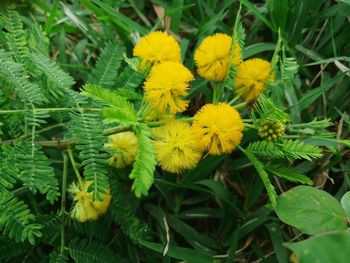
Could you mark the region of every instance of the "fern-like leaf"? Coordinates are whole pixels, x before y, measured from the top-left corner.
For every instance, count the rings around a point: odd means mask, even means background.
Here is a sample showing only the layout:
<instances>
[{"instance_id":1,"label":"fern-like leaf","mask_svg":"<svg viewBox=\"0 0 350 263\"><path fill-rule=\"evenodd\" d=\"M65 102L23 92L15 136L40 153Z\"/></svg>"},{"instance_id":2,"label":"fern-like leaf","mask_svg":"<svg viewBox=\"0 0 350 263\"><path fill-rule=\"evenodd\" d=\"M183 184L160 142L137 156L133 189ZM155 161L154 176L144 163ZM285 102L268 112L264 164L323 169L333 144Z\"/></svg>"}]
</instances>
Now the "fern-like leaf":
<instances>
[{"instance_id":1,"label":"fern-like leaf","mask_svg":"<svg viewBox=\"0 0 350 263\"><path fill-rule=\"evenodd\" d=\"M245 154L254 166L260 177L266 189L270 200L273 207L275 207L277 202L277 195L274 187L271 182L267 173L265 170L264 164L259 161L253 153L248 151L249 150L243 150L241 147L241 149Z\"/></svg>"},{"instance_id":2,"label":"fern-like leaf","mask_svg":"<svg viewBox=\"0 0 350 263\"><path fill-rule=\"evenodd\" d=\"M15 257L20 255L26 253L30 247L29 243L20 243L20 244L6 237L1 236L0 239L0 262L8 262L11 260L5 260L7 259Z\"/></svg>"},{"instance_id":3,"label":"fern-like leaf","mask_svg":"<svg viewBox=\"0 0 350 263\"><path fill-rule=\"evenodd\" d=\"M146 125L140 125L135 128L135 132L138 139L138 150L133 167L132 171L129 177L130 179L134 179L132 189L137 197L139 197L142 195L147 195L149 189L152 185L154 180L154 173L157 162L156 159L155 151L152 144L151 137L151 132L150 128Z\"/></svg>"},{"instance_id":4,"label":"fern-like leaf","mask_svg":"<svg viewBox=\"0 0 350 263\"><path fill-rule=\"evenodd\" d=\"M289 181L299 183L308 185L312 185L313 183L311 179L303 174L294 169L295 168L281 166L279 165L269 165L265 167L267 170L277 176L285 179Z\"/></svg>"},{"instance_id":5,"label":"fern-like leaf","mask_svg":"<svg viewBox=\"0 0 350 263\"><path fill-rule=\"evenodd\" d=\"M114 217L116 221L120 226L122 230L133 242L137 243L141 240L145 240L150 239L148 235L150 230L149 226L141 222L134 214L134 210L130 204L130 196L128 197L125 190L128 186L124 183L120 182L118 178L112 178L111 181L112 198L111 202L110 211Z\"/></svg>"},{"instance_id":6,"label":"fern-like leaf","mask_svg":"<svg viewBox=\"0 0 350 263\"><path fill-rule=\"evenodd\" d=\"M87 84L83 86L83 88L84 94L93 98L101 102L105 103L106 106L111 106L128 109L129 108L133 108L133 105L129 102L123 97L119 95L115 92L93 84Z\"/></svg>"},{"instance_id":7,"label":"fern-like leaf","mask_svg":"<svg viewBox=\"0 0 350 263\"><path fill-rule=\"evenodd\" d=\"M290 58L285 57L284 58L281 65L281 71L282 79L285 80L293 80L295 75L298 71L299 67L298 63L294 57L288 57Z\"/></svg>"},{"instance_id":8,"label":"fern-like leaf","mask_svg":"<svg viewBox=\"0 0 350 263\"><path fill-rule=\"evenodd\" d=\"M103 110L103 115L106 123L116 122L122 124L136 123L137 118L137 114L133 104L129 102L123 97L118 95L116 92L102 88L92 84L88 84L83 87L85 94L101 102L110 107Z\"/></svg>"},{"instance_id":9,"label":"fern-like leaf","mask_svg":"<svg viewBox=\"0 0 350 263\"><path fill-rule=\"evenodd\" d=\"M303 141L297 140L284 140L278 145L281 147L287 158L292 160L295 159L303 159L310 160L322 157L322 150L318 147L304 143Z\"/></svg>"},{"instance_id":10,"label":"fern-like leaf","mask_svg":"<svg viewBox=\"0 0 350 263\"><path fill-rule=\"evenodd\" d=\"M35 194L37 190L42 194L46 194L46 199L52 204L57 200L60 194L58 185L58 181L55 176L53 168L50 166L50 162L39 146L35 144L29 143L31 144L24 144L17 147L16 162L18 162L14 164L20 172L18 175L18 179L28 186L30 190Z\"/></svg>"},{"instance_id":11,"label":"fern-like leaf","mask_svg":"<svg viewBox=\"0 0 350 263\"><path fill-rule=\"evenodd\" d=\"M50 256L50 260L49 263L64 263L68 262L68 257L62 253L57 249L50 253L49 258Z\"/></svg>"},{"instance_id":12,"label":"fern-like leaf","mask_svg":"<svg viewBox=\"0 0 350 263\"><path fill-rule=\"evenodd\" d=\"M27 44L27 35L23 28L23 24L18 13L13 8L12 6L6 10L6 14L4 18L5 23L5 27L8 31L5 36L7 41L6 42L9 51L13 52L14 57L16 62L22 64L26 65L28 61L29 54L29 50Z\"/></svg>"},{"instance_id":13,"label":"fern-like leaf","mask_svg":"<svg viewBox=\"0 0 350 263\"><path fill-rule=\"evenodd\" d=\"M23 201L19 201L12 193L7 191L2 191L4 192L0 192L0 227L2 230L3 234L8 236L13 239L17 242L22 242L28 240L31 244L35 244L35 238L40 237L42 234L40 230L42 226L34 222L35 218L33 214L31 214L27 206Z\"/></svg>"},{"instance_id":14,"label":"fern-like leaf","mask_svg":"<svg viewBox=\"0 0 350 263\"><path fill-rule=\"evenodd\" d=\"M15 147L11 147L7 145L2 145L0 149L1 149L0 156L0 168L1 172L0 181L0 193L5 188L9 189L13 188L13 187L16 182L17 175L19 171L17 167L15 166L14 165L15 155L17 151L16 151Z\"/></svg>"},{"instance_id":15,"label":"fern-like leaf","mask_svg":"<svg viewBox=\"0 0 350 263\"><path fill-rule=\"evenodd\" d=\"M108 88L113 88L114 86L117 75L117 72L123 59L123 53L125 52L125 48L121 45L117 45L114 43L109 43L103 51L97 62L95 67L92 71L90 76L88 82L89 83Z\"/></svg>"},{"instance_id":16,"label":"fern-like leaf","mask_svg":"<svg viewBox=\"0 0 350 263\"><path fill-rule=\"evenodd\" d=\"M102 199L101 194L108 192L109 185L105 167L105 160L106 155L103 151L103 146L106 138L103 135L102 122L100 114L96 112L85 112L78 108L70 114L71 118L71 131L76 137L80 137L75 147L80 151L80 157L84 166L84 175L86 181L92 181L89 187L88 191L93 193L94 198Z\"/></svg>"},{"instance_id":17,"label":"fern-like leaf","mask_svg":"<svg viewBox=\"0 0 350 263\"><path fill-rule=\"evenodd\" d=\"M136 71L129 66L126 66L116 80L116 82L115 86L123 90L127 89L132 91L136 89L142 83L146 76L142 72Z\"/></svg>"},{"instance_id":18,"label":"fern-like leaf","mask_svg":"<svg viewBox=\"0 0 350 263\"><path fill-rule=\"evenodd\" d=\"M126 263L127 261L116 254L110 249L106 246L100 243L94 241L90 241L85 239L79 240L81 239L73 239L69 244L69 251L70 255L76 263L114 263L112 262L119 263Z\"/></svg>"},{"instance_id":19,"label":"fern-like leaf","mask_svg":"<svg viewBox=\"0 0 350 263\"><path fill-rule=\"evenodd\" d=\"M74 81L72 77L61 69L56 63L51 61L47 56L40 52L35 52L30 55L31 59L35 66L45 74L49 80L53 82L57 88L58 88L62 91L61 94L63 94L62 92L70 88L74 83Z\"/></svg>"},{"instance_id":20,"label":"fern-like leaf","mask_svg":"<svg viewBox=\"0 0 350 263\"><path fill-rule=\"evenodd\" d=\"M34 51L44 53L42 54L48 55L49 53L49 49L50 43L49 39L45 33L43 31L39 24L35 23L34 22L31 26L28 38L28 45L29 49Z\"/></svg>"},{"instance_id":21,"label":"fern-like leaf","mask_svg":"<svg viewBox=\"0 0 350 263\"><path fill-rule=\"evenodd\" d=\"M32 83L28 81L28 77L25 72L24 67L20 64L13 61L11 54L0 49L0 75L3 75L10 83L14 85L16 92L22 101L31 104L41 104L46 101L46 99L42 91L37 84Z\"/></svg>"},{"instance_id":22,"label":"fern-like leaf","mask_svg":"<svg viewBox=\"0 0 350 263\"><path fill-rule=\"evenodd\" d=\"M285 156L284 152L280 149L280 147L273 142L271 141L255 141L257 142L250 143L247 148L248 151L260 157L280 158L286 157Z\"/></svg>"},{"instance_id":23,"label":"fern-like leaf","mask_svg":"<svg viewBox=\"0 0 350 263\"><path fill-rule=\"evenodd\" d=\"M290 119L289 115L275 105L272 100L263 94L260 94L260 95L257 102L255 104L254 102L254 107L255 111L259 114L259 118L262 119L277 120L282 122L286 122Z\"/></svg>"}]
</instances>

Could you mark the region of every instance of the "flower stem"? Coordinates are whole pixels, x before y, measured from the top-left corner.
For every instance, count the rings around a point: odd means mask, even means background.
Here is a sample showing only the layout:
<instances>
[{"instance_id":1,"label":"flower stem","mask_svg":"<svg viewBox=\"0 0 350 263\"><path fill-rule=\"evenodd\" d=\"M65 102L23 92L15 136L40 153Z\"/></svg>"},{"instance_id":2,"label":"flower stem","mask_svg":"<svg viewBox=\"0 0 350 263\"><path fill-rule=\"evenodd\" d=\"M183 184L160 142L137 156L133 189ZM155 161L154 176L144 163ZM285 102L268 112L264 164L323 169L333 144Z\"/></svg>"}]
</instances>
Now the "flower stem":
<instances>
[{"instance_id":1,"label":"flower stem","mask_svg":"<svg viewBox=\"0 0 350 263\"><path fill-rule=\"evenodd\" d=\"M66 201L67 178L68 170L68 157L66 152L64 152L63 155L63 168L62 185L61 204L60 215L61 213L61 236L60 253L62 254L64 253L65 243L65 227Z\"/></svg>"},{"instance_id":2,"label":"flower stem","mask_svg":"<svg viewBox=\"0 0 350 263\"><path fill-rule=\"evenodd\" d=\"M236 95L232 100L228 102L229 105L233 105L234 103L240 99L240 96L238 95Z\"/></svg>"},{"instance_id":3,"label":"flower stem","mask_svg":"<svg viewBox=\"0 0 350 263\"><path fill-rule=\"evenodd\" d=\"M234 106L235 109L238 110L245 107L247 104L247 102L242 102L242 103L235 105Z\"/></svg>"},{"instance_id":4,"label":"flower stem","mask_svg":"<svg viewBox=\"0 0 350 263\"><path fill-rule=\"evenodd\" d=\"M257 129L259 128L255 125L247 123L244 123L244 127L250 128L253 129Z\"/></svg>"},{"instance_id":5,"label":"flower stem","mask_svg":"<svg viewBox=\"0 0 350 263\"><path fill-rule=\"evenodd\" d=\"M71 162L73 168L75 172L77 178L81 187L82 190L83 186L83 180L80 174L78 169L77 164L75 161L72 149L69 148L67 151L68 151L69 158Z\"/></svg>"}]
</instances>

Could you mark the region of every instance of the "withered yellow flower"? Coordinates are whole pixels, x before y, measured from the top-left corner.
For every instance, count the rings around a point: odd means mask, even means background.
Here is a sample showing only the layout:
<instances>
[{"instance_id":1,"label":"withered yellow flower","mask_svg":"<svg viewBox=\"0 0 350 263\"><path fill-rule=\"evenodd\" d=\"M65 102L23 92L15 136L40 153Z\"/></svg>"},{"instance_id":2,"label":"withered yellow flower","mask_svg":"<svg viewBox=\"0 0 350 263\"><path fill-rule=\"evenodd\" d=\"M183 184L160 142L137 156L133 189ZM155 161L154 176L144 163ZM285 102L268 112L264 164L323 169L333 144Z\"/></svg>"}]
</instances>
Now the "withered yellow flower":
<instances>
[{"instance_id":1,"label":"withered yellow flower","mask_svg":"<svg viewBox=\"0 0 350 263\"><path fill-rule=\"evenodd\" d=\"M238 95L246 101L249 102L256 99L259 95L265 88L268 82L272 82L274 79L274 74L272 71L270 63L268 61L258 58L254 58L245 61L240 64L234 81L234 86L236 91Z\"/></svg>"},{"instance_id":2,"label":"withered yellow flower","mask_svg":"<svg viewBox=\"0 0 350 263\"><path fill-rule=\"evenodd\" d=\"M186 169L194 168L200 160L201 156L201 152L197 144L193 135L192 130L190 125L184 122L180 121L173 121L164 125L153 130L154 136L155 134L155 139L153 144L156 151L157 157L158 162L162 169L169 172L178 173Z\"/></svg>"},{"instance_id":3,"label":"withered yellow flower","mask_svg":"<svg viewBox=\"0 0 350 263\"><path fill-rule=\"evenodd\" d=\"M71 211L71 217L74 218L80 222L83 222L97 220L98 217L106 212L110 203L111 199L110 193L102 194L103 202L97 198L93 199L92 193L87 191L89 186L92 182L90 181L83 181L81 185L77 183L72 183L68 189L68 191L72 197L73 201L74 201L72 210Z\"/></svg>"},{"instance_id":4,"label":"withered yellow flower","mask_svg":"<svg viewBox=\"0 0 350 263\"><path fill-rule=\"evenodd\" d=\"M226 34L220 33L210 36L206 37L195 51L194 58L197 68L198 74L202 77L209 80L220 81L224 80L228 72L230 65L230 53L232 42L232 38ZM238 66L241 60L241 52L240 47L238 43L236 43L233 48L232 63L233 65Z\"/></svg>"},{"instance_id":5,"label":"withered yellow flower","mask_svg":"<svg viewBox=\"0 0 350 263\"><path fill-rule=\"evenodd\" d=\"M145 70L153 65L166 61L172 61L181 62L181 50L179 45L175 38L172 36L160 31L156 31L148 34L140 39L140 40L136 45L133 50L133 56L141 58L141 70Z\"/></svg>"},{"instance_id":6,"label":"withered yellow flower","mask_svg":"<svg viewBox=\"0 0 350 263\"><path fill-rule=\"evenodd\" d=\"M107 160L108 165L118 168L122 168L133 163L135 159L137 152L137 143L138 143L136 135L132 132L128 131L129 132L124 132L115 134L108 136L107 142L104 146L106 149L112 152L112 156Z\"/></svg>"},{"instance_id":7,"label":"withered yellow flower","mask_svg":"<svg viewBox=\"0 0 350 263\"><path fill-rule=\"evenodd\" d=\"M219 105L209 104L204 105L194 116L192 126L195 138L197 139L199 146L203 151L207 151L213 155L218 155L231 152L240 142L242 138L243 122L238 112L228 104L222 103L217 104Z\"/></svg>"},{"instance_id":8,"label":"withered yellow flower","mask_svg":"<svg viewBox=\"0 0 350 263\"><path fill-rule=\"evenodd\" d=\"M144 85L145 95L145 99L149 101L152 107L158 110L162 113L167 112L173 113L182 112L188 107L188 101L184 99L187 94L188 96L188 88L193 78L192 73L184 66L182 64L177 62L167 61L154 66L151 70L149 75Z\"/></svg>"}]
</instances>

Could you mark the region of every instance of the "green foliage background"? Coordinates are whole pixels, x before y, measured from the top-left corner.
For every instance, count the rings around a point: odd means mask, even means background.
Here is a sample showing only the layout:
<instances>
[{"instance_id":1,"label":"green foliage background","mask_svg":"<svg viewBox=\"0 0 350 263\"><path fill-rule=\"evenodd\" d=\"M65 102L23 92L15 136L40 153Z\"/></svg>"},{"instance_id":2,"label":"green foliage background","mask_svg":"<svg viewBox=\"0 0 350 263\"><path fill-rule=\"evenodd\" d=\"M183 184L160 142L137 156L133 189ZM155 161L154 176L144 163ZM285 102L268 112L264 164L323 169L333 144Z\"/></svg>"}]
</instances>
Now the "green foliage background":
<instances>
[{"instance_id":1,"label":"green foliage background","mask_svg":"<svg viewBox=\"0 0 350 263\"><path fill-rule=\"evenodd\" d=\"M204 262L289 262L290 251L281 243L305 240L308 236L297 231L294 227L307 234L318 234L306 224L286 220L296 207L284 212L286 196L276 197L299 183L316 186L331 194L337 200L330 201L339 215L346 217L346 199L341 199L345 212L338 203L349 188L349 102L349 20L350 6L348 1L313 0L225 1L157 1L119 1L107 0L53 1L33 0L16 2L16 7L10 5L15 1L2 1L0 21L0 130L1 134L0 177L0 261L9 262ZM244 58L261 57L272 61L281 73L281 79L270 95L271 100L263 98L256 107L256 121L266 115L280 117L288 113L290 117L289 136L278 144L257 140L254 131L246 131L241 150L229 155L206 158L194 169L187 172L180 177L155 170L154 152L150 151L149 126L137 122L137 109L141 103L140 91L145 76L133 69L134 61L125 57L132 57L132 49L137 39L152 30L170 30L181 38L183 63L194 72L193 51L203 38L216 32L232 34L240 4L242 27L238 27L238 36L245 36ZM97 198L110 186L112 193L111 205L106 215L94 222L78 223L68 216L70 200L62 189L74 180L76 170L94 182L90 189ZM105 136L117 131L122 123L122 129L133 129L142 143L134 167L116 171L107 169L103 161L107 155L103 148ZM191 115L213 97L211 84L204 80L197 78L192 85L189 96L193 105L186 114ZM331 225L327 230L343 230L348 226L339 219L333 229ZM308 196L315 193L305 186L301 192L307 198L298 202L307 204ZM156 13L160 7L170 19L170 24ZM101 112L93 109L101 109L110 126L103 128ZM350 238L341 232L340 236L346 245ZM298 245L288 243L288 247L297 252ZM316 243L317 236L302 242ZM277 203L277 214L270 208ZM279 57L273 55L275 50L280 50ZM323 155L318 147L323 147Z\"/></svg>"}]
</instances>

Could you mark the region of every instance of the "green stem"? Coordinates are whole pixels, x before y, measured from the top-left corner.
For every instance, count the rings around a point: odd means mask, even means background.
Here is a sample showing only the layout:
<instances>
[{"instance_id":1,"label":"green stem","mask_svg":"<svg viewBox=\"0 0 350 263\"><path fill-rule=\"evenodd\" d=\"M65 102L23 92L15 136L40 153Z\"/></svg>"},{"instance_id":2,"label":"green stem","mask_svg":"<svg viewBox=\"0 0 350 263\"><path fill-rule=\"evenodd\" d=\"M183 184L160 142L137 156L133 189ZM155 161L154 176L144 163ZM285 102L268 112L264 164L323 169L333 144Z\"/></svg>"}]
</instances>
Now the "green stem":
<instances>
[{"instance_id":1,"label":"green stem","mask_svg":"<svg viewBox=\"0 0 350 263\"><path fill-rule=\"evenodd\" d=\"M66 152L64 152L63 155L63 170L62 185L61 204L61 211L60 209L61 217L61 236L60 253L62 254L64 253L65 243L65 225L66 205L66 194L67 184L68 164L68 157Z\"/></svg>"},{"instance_id":2,"label":"green stem","mask_svg":"<svg viewBox=\"0 0 350 263\"><path fill-rule=\"evenodd\" d=\"M255 125L247 123L244 123L244 127L250 128L253 129L257 129L259 128Z\"/></svg>"},{"instance_id":3,"label":"green stem","mask_svg":"<svg viewBox=\"0 0 350 263\"><path fill-rule=\"evenodd\" d=\"M100 108L33 108L35 109L31 109L31 111L36 112L42 112L40 111L47 112L54 112L71 111L75 110L92 111L102 111L102 109ZM23 109L19 110L0 110L0 115L3 114L10 114L23 113L28 111L28 109Z\"/></svg>"},{"instance_id":4,"label":"green stem","mask_svg":"<svg viewBox=\"0 0 350 263\"><path fill-rule=\"evenodd\" d=\"M254 121L251 119L243 119L241 120L245 123L251 123Z\"/></svg>"},{"instance_id":5,"label":"green stem","mask_svg":"<svg viewBox=\"0 0 350 263\"><path fill-rule=\"evenodd\" d=\"M228 102L229 105L233 105L234 103L240 99L240 96L238 95L236 95L232 100Z\"/></svg>"},{"instance_id":6,"label":"green stem","mask_svg":"<svg viewBox=\"0 0 350 263\"><path fill-rule=\"evenodd\" d=\"M235 105L234 106L235 109L237 110L245 107L248 103L246 102L242 102L242 103Z\"/></svg>"},{"instance_id":7,"label":"green stem","mask_svg":"<svg viewBox=\"0 0 350 263\"><path fill-rule=\"evenodd\" d=\"M36 131L35 134L35 135L40 134L53 129L60 127L64 127L64 125L60 123L59 124L55 124L42 129ZM9 144L14 142L23 140L31 136L31 135L25 134L16 139L6 140L1 142L1 144Z\"/></svg>"},{"instance_id":8,"label":"green stem","mask_svg":"<svg viewBox=\"0 0 350 263\"><path fill-rule=\"evenodd\" d=\"M71 162L73 168L75 172L77 178L82 189L83 185L83 180L79 172L77 163L75 161L72 149L69 148L67 151L68 151L69 158Z\"/></svg>"},{"instance_id":9,"label":"green stem","mask_svg":"<svg viewBox=\"0 0 350 263\"><path fill-rule=\"evenodd\" d=\"M220 88L220 84L219 86L217 82L214 82L213 89L213 95L212 102L213 104L217 104L220 100L221 95Z\"/></svg>"}]
</instances>

